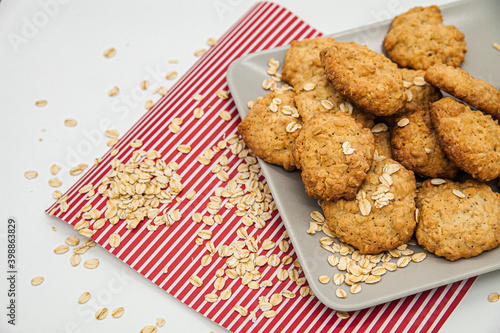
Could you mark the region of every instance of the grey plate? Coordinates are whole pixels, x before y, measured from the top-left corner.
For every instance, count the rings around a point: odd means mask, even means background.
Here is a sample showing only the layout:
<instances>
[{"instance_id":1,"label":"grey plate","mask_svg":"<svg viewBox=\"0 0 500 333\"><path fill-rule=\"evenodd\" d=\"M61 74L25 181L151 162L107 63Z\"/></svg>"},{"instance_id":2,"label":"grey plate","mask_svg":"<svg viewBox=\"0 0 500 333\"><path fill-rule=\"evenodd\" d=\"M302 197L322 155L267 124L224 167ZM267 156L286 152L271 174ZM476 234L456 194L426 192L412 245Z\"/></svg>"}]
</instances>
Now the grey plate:
<instances>
[{"instance_id":1,"label":"grey plate","mask_svg":"<svg viewBox=\"0 0 500 333\"><path fill-rule=\"evenodd\" d=\"M326 305L337 310L350 311L369 307L467 278L500 269L500 248L484 253L477 257L453 262L428 254L427 259L418 264L412 263L405 268L384 275L381 282L374 285L362 284L362 292L354 295L350 294L345 284L341 287L349 293L347 299L340 299L335 296L336 287L332 282L325 284L318 283L318 277L325 274L332 276L338 271L327 263L328 252L319 247L319 239L325 234L310 235L306 233L311 219L309 215L313 210L320 210L316 200L306 196L299 171L287 172L282 168L259 161L272 193L311 288L319 299ZM486 80L499 88L500 84L500 52L492 47L493 42L500 43L500 22L497 17L500 12L500 1L496 0L458 2L442 8L445 24L454 25L465 33L468 51L462 67L476 77ZM283 63L287 46L246 55L233 62L228 69L227 78L230 90L242 119L248 114L247 102L268 93L260 88L262 81L268 77L266 73L268 59L272 57ZM354 41L366 45L376 51L381 52L381 44L391 22L387 21L332 35L339 41ZM423 251L419 246L413 246L412 250Z\"/></svg>"}]
</instances>

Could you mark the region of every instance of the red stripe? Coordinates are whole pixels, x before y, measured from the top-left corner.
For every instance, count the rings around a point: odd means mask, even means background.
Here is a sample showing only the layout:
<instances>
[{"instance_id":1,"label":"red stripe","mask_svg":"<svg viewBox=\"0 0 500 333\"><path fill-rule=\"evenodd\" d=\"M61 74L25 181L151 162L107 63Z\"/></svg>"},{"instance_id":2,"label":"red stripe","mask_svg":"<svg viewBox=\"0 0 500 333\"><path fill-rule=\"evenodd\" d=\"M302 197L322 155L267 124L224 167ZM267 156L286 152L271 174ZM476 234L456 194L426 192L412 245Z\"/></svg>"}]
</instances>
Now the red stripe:
<instances>
[{"instance_id":1,"label":"red stripe","mask_svg":"<svg viewBox=\"0 0 500 333\"><path fill-rule=\"evenodd\" d=\"M477 277L473 277L468 279L462 287L457 295L445 312L439 319L437 324L434 328L434 332L438 332L441 328L445 322L461 301L468 291L471 288ZM460 282L455 282L455 284L460 284Z\"/></svg>"}]
</instances>

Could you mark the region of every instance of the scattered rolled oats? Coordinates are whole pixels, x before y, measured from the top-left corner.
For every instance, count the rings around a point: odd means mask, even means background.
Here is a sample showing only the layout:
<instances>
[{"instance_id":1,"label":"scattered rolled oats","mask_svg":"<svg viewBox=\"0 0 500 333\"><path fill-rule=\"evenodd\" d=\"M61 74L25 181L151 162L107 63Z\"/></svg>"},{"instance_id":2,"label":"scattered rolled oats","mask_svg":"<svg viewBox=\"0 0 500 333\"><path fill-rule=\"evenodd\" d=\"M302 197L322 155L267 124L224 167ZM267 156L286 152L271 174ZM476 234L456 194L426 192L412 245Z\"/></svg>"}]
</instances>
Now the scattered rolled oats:
<instances>
[{"instance_id":1,"label":"scattered rolled oats","mask_svg":"<svg viewBox=\"0 0 500 333\"><path fill-rule=\"evenodd\" d=\"M224 110L220 111L219 115L222 119L226 121L230 121L232 119L231 115L228 111Z\"/></svg>"},{"instance_id":2,"label":"scattered rolled oats","mask_svg":"<svg viewBox=\"0 0 500 333\"><path fill-rule=\"evenodd\" d=\"M62 168L58 165L54 164L53 165L52 164L50 168L50 172L52 175L56 175L60 170Z\"/></svg>"},{"instance_id":3,"label":"scattered rolled oats","mask_svg":"<svg viewBox=\"0 0 500 333\"><path fill-rule=\"evenodd\" d=\"M116 49L111 47L104 51L104 55L106 58L110 58L115 56L117 52Z\"/></svg>"},{"instance_id":4,"label":"scattered rolled oats","mask_svg":"<svg viewBox=\"0 0 500 333\"><path fill-rule=\"evenodd\" d=\"M492 303L497 302L500 300L500 294L496 292L495 292L488 294L488 301Z\"/></svg>"},{"instance_id":5,"label":"scattered rolled oats","mask_svg":"<svg viewBox=\"0 0 500 333\"><path fill-rule=\"evenodd\" d=\"M323 284L327 284L330 280L330 277L327 275L323 275L319 277L318 280L319 282Z\"/></svg>"},{"instance_id":6,"label":"scattered rolled oats","mask_svg":"<svg viewBox=\"0 0 500 333\"><path fill-rule=\"evenodd\" d=\"M360 292L361 292L362 288L361 285L354 283L356 284L353 284L350 288L351 295L352 294L356 294Z\"/></svg>"},{"instance_id":7,"label":"scattered rolled oats","mask_svg":"<svg viewBox=\"0 0 500 333\"><path fill-rule=\"evenodd\" d=\"M199 49L194 51L194 55L197 57L199 57L206 53L207 51L206 49L202 48L203 49Z\"/></svg>"},{"instance_id":8,"label":"scattered rolled oats","mask_svg":"<svg viewBox=\"0 0 500 333\"><path fill-rule=\"evenodd\" d=\"M213 293L209 293L204 296L205 300L206 301L212 303L214 303L218 301L219 297L217 294Z\"/></svg>"},{"instance_id":9,"label":"scattered rolled oats","mask_svg":"<svg viewBox=\"0 0 500 333\"><path fill-rule=\"evenodd\" d=\"M31 180L32 179L36 178L38 175L38 173L37 172L33 170L29 170L24 173L24 175L26 178Z\"/></svg>"},{"instance_id":10,"label":"scattered rolled oats","mask_svg":"<svg viewBox=\"0 0 500 333\"><path fill-rule=\"evenodd\" d=\"M81 304L87 303L90 299L91 296L89 292L85 292L81 294L78 300L78 303Z\"/></svg>"},{"instance_id":11,"label":"scattered rolled oats","mask_svg":"<svg viewBox=\"0 0 500 333\"><path fill-rule=\"evenodd\" d=\"M121 236L119 234L115 233L114 233L110 235L109 239L109 243L112 248L115 248L119 246L121 241Z\"/></svg>"},{"instance_id":12,"label":"scattered rolled oats","mask_svg":"<svg viewBox=\"0 0 500 333\"><path fill-rule=\"evenodd\" d=\"M178 73L175 71L171 71L166 74L166 79L169 80L173 80L177 77Z\"/></svg>"},{"instance_id":13,"label":"scattered rolled oats","mask_svg":"<svg viewBox=\"0 0 500 333\"><path fill-rule=\"evenodd\" d=\"M147 80L143 80L142 82L141 80L140 86L142 90L147 90L149 87L149 82Z\"/></svg>"},{"instance_id":14,"label":"scattered rolled oats","mask_svg":"<svg viewBox=\"0 0 500 333\"><path fill-rule=\"evenodd\" d=\"M350 318L350 317L349 313L342 311L336 311L336 314L338 318L342 319L346 319Z\"/></svg>"},{"instance_id":15,"label":"scattered rolled oats","mask_svg":"<svg viewBox=\"0 0 500 333\"><path fill-rule=\"evenodd\" d=\"M119 318L123 316L124 312L124 308L122 307L117 307L119 308L115 308L112 312L112 317L115 318Z\"/></svg>"},{"instance_id":16,"label":"scattered rolled oats","mask_svg":"<svg viewBox=\"0 0 500 333\"><path fill-rule=\"evenodd\" d=\"M229 98L228 92L224 90L221 89L217 91L216 94L218 98L225 100Z\"/></svg>"},{"instance_id":17,"label":"scattered rolled oats","mask_svg":"<svg viewBox=\"0 0 500 333\"><path fill-rule=\"evenodd\" d=\"M246 308L241 305L236 305L233 307L233 311L234 310L237 312L242 316L246 316L248 315L248 311L247 308Z\"/></svg>"},{"instance_id":18,"label":"scattered rolled oats","mask_svg":"<svg viewBox=\"0 0 500 333\"><path fill-rule=\"evenodd\" d=\"M54 253L57 254L62 254L68 252L69 248L67 245L61 245L57 246L54 250Z\"/></svg>"},{"instance_id":19,"label":"scattered rolled oats","mask_svg":"<svg viewBox=\"0 0 500 333\"><path fill-rule=\"evenodd\" d=\"M105 319L108 313L108 312L107 308L102 308L96 311L95 317L97 320L101 320Z\"/></svg>"},{"instance_id":20,"label":"scattered rolled oats","mask_svg":"<svg viewBox=\"0 0 500 333\"><path fill-rule=\"evenodd\" d=\"M214 46L216 43L216 39L212 38L208 38L206 43L207 43L208 46Z\"/></svg>"},{"instance_id":21,"label":"scattered rolled oats","mask_svg":"<svg viewBox=\"0 0 500 333\"><path fill-rule=\"evenodd\" d=\"M148 110L152 108L153 104L154 104L152 100L148 100L146 101L144 106L146 110Z\"/></svg>"},{"instance_id":22,"label":"scattered rolled oats","mask_svg":"<svg viewBox=\"0 0 500 333\"><path fill-rule=\"evenodd\" d=\"M78 245L80 241L77 237L73 236L71 236L65 239L65 243L70 246L74 246Z\"/></svg>"},{"instance_id":23,"label":"scattered rolled oats","mask_svg":"<svg viewBox=\"0 0 500 333\"><path fill-rule=\"evenodd\" d=\"M44 278L41 276L37 276L33 278L32 277L31 284L33 286L37 286L44 282Z\"/></svg>"},{"instance_id":24,"label":"scattered rolled oats","mask_svg":"<svg viewBox=\"0 0 500 333\"><path fill-rule=\"evenodd\" d=\"M109 97L113 97L117 95L119 92L119 88L115 86L108 91L108 95Z\"/></svg>"},{"instance_id":25,"label":"scattered rolled oats","mask_svg":"<svg viewBox=\"0 0 500 333\"><path fill-rule=\"evenodd\" d=\"M203 280L199 277L195 275L194 275L190 277L189 281L193 286L197 287L201 287L203 284Z\"/></svg>"},{"instance_id":26,"label":"scattered rolled oats","mask_svg":"<svg viewBox=\"0 0 500 333\"><path fill-rule=\"evenodd\" d=\"M160 318L157 318L156 322L156 326L158 327L162 327L164 326L166 322L164 318L158 317Z\"/></svg>"},{"instance_id":27,"label":"scattered rolled oats","mask_svg":"<svg viewBox=\"0 0 500 333\"><path fill-rule=\"evenodd\" d=\"M347 294L343 289L339 288L337 288L335 293L338 298L347 298Z\"/></svg>"},{"instance_id":28,"label":"scattered rolled oats","mask_svg":"<svg viewBox=\"0 0 500 333\"><path fill-rule=\"evenodd\" d=\"M115 145L118 141L118 138L113 138L109 140L108 140L106 144L111 147Z\"/></svg>"},{"instance_id":29,"label":"scattered rolled oats","mask_svg":"<svg viewBox=\"0 0 500 333\"><path fill-rule=\"evenodd\" d=\"M156 326L153 326L150 325L146 326L142 329L141 329L140 333L156 333L157 331L157 330Z\"/></svg>"},{"instance_id":30,"label":"scattered rolled oats","mask_svg":"<svg viewBox=\"0 0 500 333\"><path fill-rule=\"evenodd\" d=\"M83 163L80 164L76 166L71 168L70 171L70 175L75 176L81 174L88 166L87 164Z\"/></svg>"},{"instance_id":31,"label":"scattered rolled oats","mask_svg":"<svg viewBox=\"0 0 500 333\"><path fill-rule=\"evenodd\" d=\"M75 119L71 118L68 118L64 120L64 125L68 127L75 127L77 125L77 121Z\"/></svg>"},{"instance_id":32,"label":"scattered rolled oats","mask_svg":"<svg viewBox=\"0 0 500 333\"><path fill-rule=\"evenodd\" d=\"M84 267L88 269L93 269L97 268L99 264L99 260L97 259L90 259L84 262Z\"/></svg>"},{"instance_id":33,"label":"scattered rolled oats","mask_svg":"<svg viewBox=\"0 0 500 333\"><path fill-rule=\"evenodd\" d=\"M179 145L177 148L178 151L182 153L187 154L191 151L191 146L189 145Z\"/></svg>"},{"instance_id":34,"label":"scattered rolled oats","mask_svg":"<svg viewBox=\"0 0 500 333\"><path fill-rule=\"evenodd\" d=\"M278 313L274 310L269 310L265 312L264 315L267 318L272 318L276 316L277 314Z\"/></svg>"},{"instance_id":35,"label":"scattered rolled oats","mask_svg":"<svg viewBox=\"0 0 500 333\"><path fill-rule=\"evenodd\" d=\"M198 107L199 108L195 108L193 112L194 118L199 119L204 115L204 111L203 109Z\"/></svg>"},{"instance_id":36,"label":"scattered rolled oats","mask_svg":"<svg viewBox=\"0 0 500 333\"><path fill-rule=\"evenodd\" d=\"M43 107L47 105L48 104L47 100L37 100L35 103L36 106L39 107Z\"/></svg>"},{"instance_id":37,"label":"scattered rolled oats","mask_svg":"<svg viewBox=\"0 0 500 333\"><path fill-rule=\"evenodd\" d=\"M74 253L70 258L70 262L73 267L74 267L80 264L81 259L79 255L79 254Z\"/></svg>"}]
</instances>

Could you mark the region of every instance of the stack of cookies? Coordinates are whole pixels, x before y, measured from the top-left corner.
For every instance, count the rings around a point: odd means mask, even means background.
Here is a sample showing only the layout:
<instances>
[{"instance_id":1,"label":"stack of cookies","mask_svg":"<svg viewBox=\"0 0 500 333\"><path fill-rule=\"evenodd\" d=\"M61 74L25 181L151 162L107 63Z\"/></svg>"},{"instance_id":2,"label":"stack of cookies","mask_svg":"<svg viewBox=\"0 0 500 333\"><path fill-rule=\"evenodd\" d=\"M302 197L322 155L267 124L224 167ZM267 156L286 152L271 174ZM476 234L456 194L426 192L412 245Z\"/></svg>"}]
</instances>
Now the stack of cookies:
<instances>
[{"instance_id":1,"label":"stack of cookies","mask_svg":"<svg viewBox=\"0 0 500 333\"><path fill-rule=\"evenodd\" d=\"M386 56L360 44L340 42L332 38L317 38L293 42L286 54L281 77L286 84L254 102L248 114L239 126L239 131L249 148L266 162L282 166L286 170L300 169L306 193L320 201L329 227L342 242L350 244L364 254L376 254L396 248L415 236L418 243L434 254L452 260L471 257L500 246L500 195L484 182L500 178L500 92L490 84L473 76L459 68L465 58L466 49L465 36L455 26L444 26L440 9L436 6L414 8L394 18L383 43ZM471 179L464 182L455 181L457 174L469 173ZM455 97L442 97L442 91Z\"/></svg>"}]
</instances>

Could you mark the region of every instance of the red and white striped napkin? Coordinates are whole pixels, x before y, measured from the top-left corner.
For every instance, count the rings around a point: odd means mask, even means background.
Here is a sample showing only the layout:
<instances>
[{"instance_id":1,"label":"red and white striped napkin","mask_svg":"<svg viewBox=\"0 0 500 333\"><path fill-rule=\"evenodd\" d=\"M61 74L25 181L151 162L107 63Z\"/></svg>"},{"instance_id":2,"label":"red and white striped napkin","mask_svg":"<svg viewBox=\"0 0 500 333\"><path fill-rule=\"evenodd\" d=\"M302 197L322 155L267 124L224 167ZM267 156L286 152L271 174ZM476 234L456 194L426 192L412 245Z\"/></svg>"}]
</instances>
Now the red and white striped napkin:
<instances>
[{"instance_id":1,"label":"red and white striped napkin","mask_svg":"<svg viewBox=\"0 0 500 333\"><path fill-rule=\"evenodd\" d=\"M175 85L172 89L123 136L114 148L119 148L119 155L112 157L108 151L99 165L95 166L67 192L69 209L62 213L59 205L54 204L46 210L72 225L80 221L77 214L82 207L89 203L104 212L107 199L97 194L88 201L78 190L86 184L99 185L102 178L111 169L110 162L116 158L126 162L134 149L128 145L136 139L142 140L144 151L156 150L161 153L163 161L177 161L184 189L179 196L183 198L187 191L194 189L197 193L195 200L174 201L160 209L170 211L178 209L183 218L169 227L161 226L155 231L148 231L144 221L134 230L127 230L124 222L106 226L96 231L91 238L164 290L208 318L233 332L369 332L406 331L433 332L438 331L473 283L474 279L458 282L367 309L350 313L349 319L340 319L334 310L325 306L314 296L300 297L298 285L289 279L284 282L278 280L275 273L284 266L262 268L262 279L271 279L274 286L252 290L241 284L239 279L227 279L225 288L232 288L232 297L227 300L211 303L204 301L205 294L214 292L215 271L226 266L226 260L214 252L212 263L204 268L200 264L201 258L208 253L204 246L195 246L198 231L208 227L202 223L193 223L191 216L195 211L207 215L206 207L215 188L227 186L211 172L212 166L201 165L196 158L205 151L236 132L240 119L232 98L222 100L215 95L218 90L227 90L226 71L231 61L249 53L289 44L292 40L315 37L321 34L283 7L269 2L261 2L252 7ZM236 305L242 305L250 311L258 309L259 297L279 293L286 289L296 293L297 297L285 300L275 308L277 315L273 318L267 318L258 310L255 322L249 316L242 316L232 309ZM215 246L230 244L239 239L235 231L243 225L234 213L235 208L228 210L223 207L219 213L223 216L224 223L211 226ZM283 239L284 225L279 215L275 211L264 229L248 228L249 235L263 239L269 238L277 243ZM226 149L217 153L213 161L224 155L228 156L229 175L230 179L237 174L237 167L244 162ZM181 131L175 135L167 127L174 118L182 118ZM115 249L110 246L108 240L112 233L121 234L121 245ZM203 286L197 289L188 280L195 274L204 280ZM193 148L189 154L182 154L176 149L179 144L188 144ZM206 111L201 119L194 118L193 111L198 106ZM220 110L228 110L232 117L229 122L219 117ZM196 93L204 96L202 101L192 99ZM288 253L296 260L292 245ZM277 247L265 255L281 252ZM168 273L162 273L165 266L169 266Z\"/></svg>"}]
</instances>

